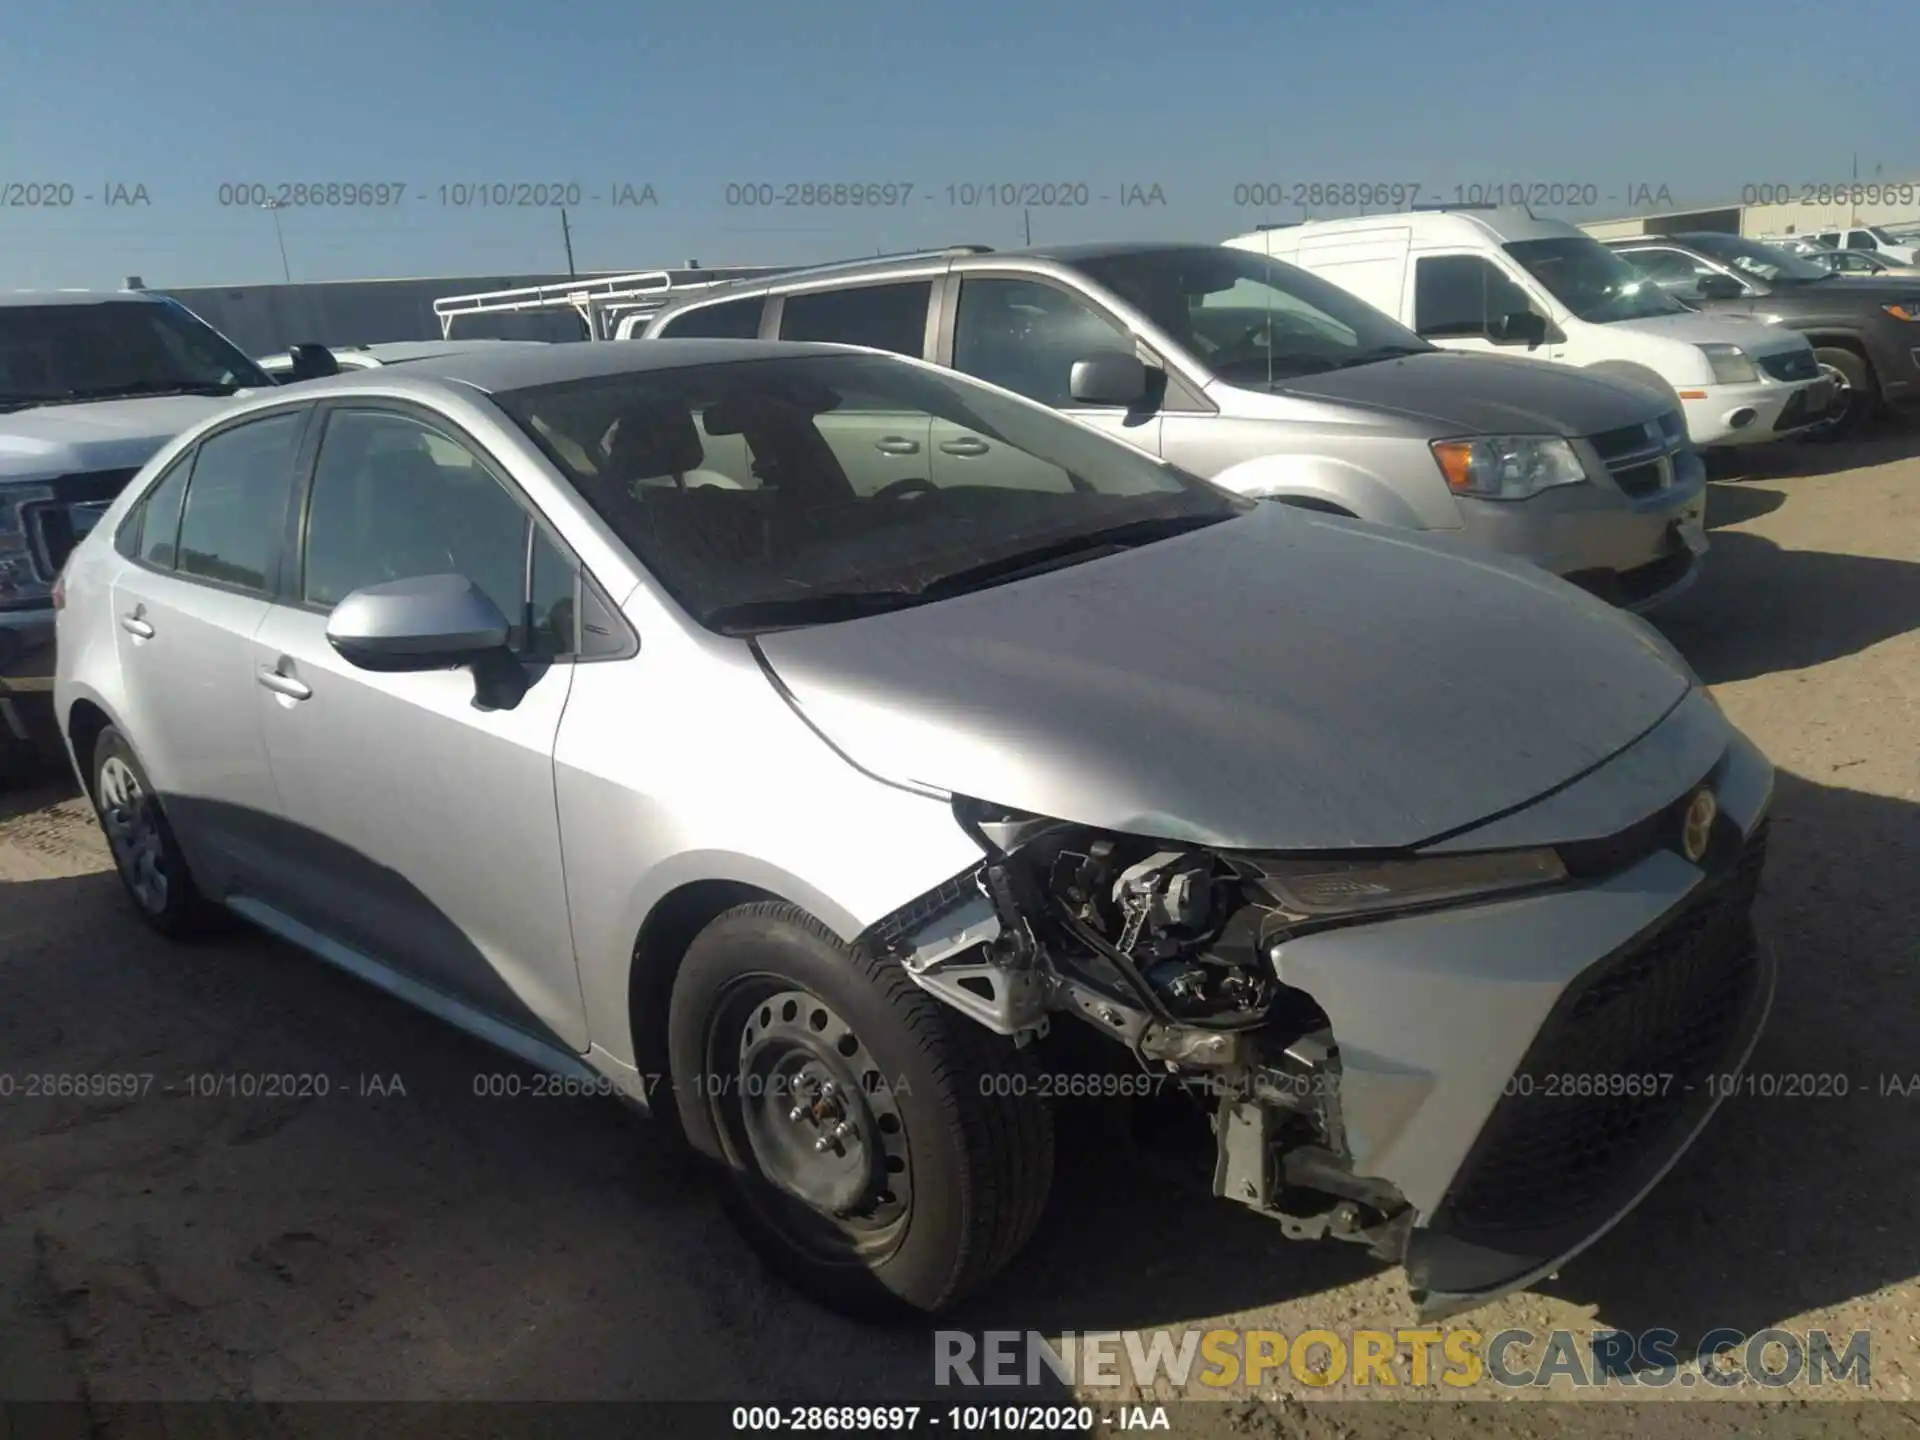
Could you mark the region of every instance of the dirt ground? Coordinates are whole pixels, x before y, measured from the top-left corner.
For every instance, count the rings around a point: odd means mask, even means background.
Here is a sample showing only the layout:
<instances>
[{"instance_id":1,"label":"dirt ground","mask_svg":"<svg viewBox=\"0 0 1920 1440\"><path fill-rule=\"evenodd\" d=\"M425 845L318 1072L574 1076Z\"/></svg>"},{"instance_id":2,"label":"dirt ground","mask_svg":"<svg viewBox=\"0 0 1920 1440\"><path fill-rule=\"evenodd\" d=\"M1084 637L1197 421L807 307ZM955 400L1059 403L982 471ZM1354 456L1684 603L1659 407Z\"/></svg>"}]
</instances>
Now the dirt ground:
<instances>
[{"instance_id":1,"label":"dirt ground","mask_svg":"<svg viewBox=\"0 0 1920 1440\"><path fill-rule=\"evenodd\" d=\"M84 803L52 782L0 798L0 1288L0 1400L675 1399L868 1401L930 1395L931 1336L853 1326L795 1298L761 1271L714 1206L708 1178L656 1131L610 1101L483 1097L475 1087L516 1064L295 951L247 933L202 948L169 947L134 922ZM1909 426L1842 448L1769 451L1712 486L1710 565L1700 585L1660 622L1780 769L1774 844L1759 909L1785 975L1754 1069L1762 1077L1846 1075L1845 1096L1738 1095L1640 1210L1552 1282L1457 1321L1484 1331L1671 1327L1685 1345L1712 1328L1871 1331L1873 1397L1910 1400L1920 1376L1920 1012L1920 432ZM1198 1203L1114 1156L1095 1133L1070 1126L1048 1221L1027 1257L949 1327L1080 1332L1201 1328L1403 1327L1413 1322L1399 1276L1345 1246L1295 1246L1273 1225L1223 1202ZM1179 1422L1180 1433L1334 1435L1285 1397L1310 1393L1289 1376ZM150 1075L130 1096L33 1096L29 1076ZM286 1100L228 1093L225 1077L328 1076L329 1094ZM1544 1414L1502 1407L1508 1433L1554 1433ZM1658 1398L1700 1401L1756 1392L1676 1385ZM1860 1400L1860 1391L1794 1387L1785 1394Z\"/></svg>"}]
</instances>

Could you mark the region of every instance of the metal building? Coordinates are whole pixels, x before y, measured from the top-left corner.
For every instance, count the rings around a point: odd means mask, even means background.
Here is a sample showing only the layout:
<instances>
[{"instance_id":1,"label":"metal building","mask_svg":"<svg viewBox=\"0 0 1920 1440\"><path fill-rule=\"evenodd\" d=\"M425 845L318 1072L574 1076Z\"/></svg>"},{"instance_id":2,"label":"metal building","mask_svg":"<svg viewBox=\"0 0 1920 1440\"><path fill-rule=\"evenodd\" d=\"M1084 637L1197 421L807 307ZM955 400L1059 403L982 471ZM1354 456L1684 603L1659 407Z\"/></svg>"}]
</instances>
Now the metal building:
<instances>
[{"instance_id":1,"label":"metal building","mask_svg":"<svg viewBox=\"0 0 1920 1440\"><path fill-rule=\"evenodd\" d=\"M1920 179L1901 181L1866 181L1821 187L1755 185L1748 190L1770 196L1776 192L1790 197L1780 202L1737 204L1583 223L1579 228L1598 239L1615 239L1650 234L1669 234L1690 231L1719 231L1753 237L1800 234L1862 226L1920 226ZM1809 192L1807 202L1796 197Z\"/></svg>"}]
</instances>

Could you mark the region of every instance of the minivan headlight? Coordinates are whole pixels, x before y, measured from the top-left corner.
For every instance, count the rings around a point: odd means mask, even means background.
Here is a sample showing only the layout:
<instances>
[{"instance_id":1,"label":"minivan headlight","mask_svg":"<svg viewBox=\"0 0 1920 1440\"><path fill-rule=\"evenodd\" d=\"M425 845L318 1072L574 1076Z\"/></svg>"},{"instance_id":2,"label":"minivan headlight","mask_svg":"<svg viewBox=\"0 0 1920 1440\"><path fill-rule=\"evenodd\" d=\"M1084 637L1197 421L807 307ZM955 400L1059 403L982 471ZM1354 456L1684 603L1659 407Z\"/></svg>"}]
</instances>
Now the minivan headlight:
<instances>
[{"instance_id":1,"label":"minivan headlight","mask_svg":"<svg viewBox=\"0 0 1920 1440\"><path fill-rule=\"evenodd\" d=\"M1577 454L1566 439L1550 436L1487 436L1464 439L1434 441L1431 448L1452 492L1482 499L1523 500L1552 487L1586 482L1588 478Z\"/></svg>"},{"instance_id":2,"label":"minivan headlight","mask_svg":"<svg viewBox=\"0 0 1920 1440\"><path fill-rule=\"evenodd\" d=\"M1558 883L1567 877L1566 867L1553 848L1411 858L1343 861L1328 859L1262 859L1251 862L1255 882L1293 915L1305 920L1364 914L1444 904Z\"/></svg>"},{"instance_id":3,"label":"minivan headlight","mask_svg":"<svg viewBox=\"0 0 1920 1440\"><path fill-rule=\"evenodd\" d=\"M1739 384L1755 382L1759 377L1751 358L1737 345L1717 343L1697 346L1708 361L1713 373L1713 384Z\"/></svg>"}]
</instances>

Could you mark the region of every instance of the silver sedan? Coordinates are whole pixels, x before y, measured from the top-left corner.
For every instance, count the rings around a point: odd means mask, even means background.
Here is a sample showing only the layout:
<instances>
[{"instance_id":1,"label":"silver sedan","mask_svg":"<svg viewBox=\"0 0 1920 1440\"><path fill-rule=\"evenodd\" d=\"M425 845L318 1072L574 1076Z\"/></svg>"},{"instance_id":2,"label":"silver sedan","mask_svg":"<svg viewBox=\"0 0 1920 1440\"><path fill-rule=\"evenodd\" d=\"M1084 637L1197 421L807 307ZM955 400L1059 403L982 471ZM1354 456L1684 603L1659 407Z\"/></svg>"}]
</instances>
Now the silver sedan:
<instances>
[{"instance_id":1,"label":"silver sedan","mask_svg":"<svg viewBox=\"0 0 1920 1440\"><path fill-rule=\"evenodd\" d=\"M1049 1190L1055 1101L1093 1095L1164 1109L1215 1154L1196 1171L1224 1199L1403 1264L1425 1313L1438 1316L1533 1282L1609 1227L1656 1182L1701 1128L1764 1023L1774 982L1750 923L1773 773L1649 626L1520 561L1451 554L1423 537L1236 497L1026 400L925 364L842 347L686 340L459 354L324 379L238 402L158 453L77 549L60 583L55 699L61 728L140 918L171 937L238 915L574 1084L670 1113L716 1166L745 1235L810 1292L841 1306L943 1309L988 1280L1029 1240ZM928 472L924 436L937 423L991 436L998 465L944 485Z\"/></svg>"}]
</instances>

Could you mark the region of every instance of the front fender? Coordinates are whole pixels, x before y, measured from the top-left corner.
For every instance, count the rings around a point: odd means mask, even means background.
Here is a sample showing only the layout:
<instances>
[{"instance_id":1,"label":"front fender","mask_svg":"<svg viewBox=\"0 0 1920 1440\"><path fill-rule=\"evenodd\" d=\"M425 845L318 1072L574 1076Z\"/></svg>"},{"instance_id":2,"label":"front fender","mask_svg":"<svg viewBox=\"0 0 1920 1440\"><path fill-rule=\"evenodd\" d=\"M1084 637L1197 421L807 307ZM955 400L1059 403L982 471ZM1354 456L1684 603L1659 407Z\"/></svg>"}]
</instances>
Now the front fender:
<instances>
[{"instance_id":1,"label":"front fender","mask_svg":"<svg viewBox=\"0 0 1920 1440\"><path fill-rule=\"evenodd\" d=\"M1418 511L1391 483L1374 473L1348 461L1329 456L1301 455L1267 455L1236 464L1212 477L1215 484L1247 497L1287 501L1308 500L1323 506L1331 506L1365 520L1404 529L1441 528L1424 521Z\"/></svg>"}]
</instances>

